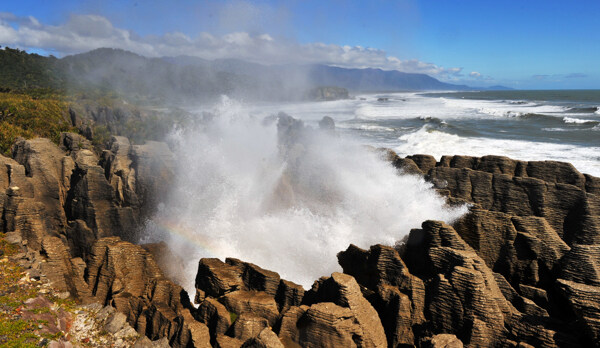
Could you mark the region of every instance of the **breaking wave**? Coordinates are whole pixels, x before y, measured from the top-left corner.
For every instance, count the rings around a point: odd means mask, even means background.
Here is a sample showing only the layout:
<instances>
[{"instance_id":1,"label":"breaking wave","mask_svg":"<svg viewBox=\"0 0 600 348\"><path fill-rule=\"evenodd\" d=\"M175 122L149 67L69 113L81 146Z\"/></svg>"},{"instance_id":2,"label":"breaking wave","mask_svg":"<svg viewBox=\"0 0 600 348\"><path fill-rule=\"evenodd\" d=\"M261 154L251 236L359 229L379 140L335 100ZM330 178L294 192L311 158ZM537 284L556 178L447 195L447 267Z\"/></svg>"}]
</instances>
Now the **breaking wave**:
<instances>
[{"instance_id":1,"label":"breaking wave","mask_svg":"<svg viewBox=\"0 0 600 348\"><path fill-rule=\"evenodd\" d=\"M579 118L564 117L563 120L565 123L576 124L595 123L600 123L600 121L596 120L578 119Z\"/></svg>"},{"instance_id":2,"label":"breaking wave","mask_svg":"<svg viewBox=\"0 0 600 348\"><path fill-rule=\"evenodd\" d=\"M236 257L278 272L283 277L307 286L320 277L339 270L336 254L352 243L365 248L377 243L392 245L427 219L454 220L466 212L466 207L448 208L427 182L417 176L401 175L375 151L366 148L358 143L327 131L311 130L284 116L262 120L248 116L243 106L224 97L222 104L214 110L212 120L195 128L173 132L170 140L178 156L178 176L168 198L147 226L148 241L166 241L177 254L185 255L185 263L182 268L186 290L192 289L198 260L203 257Z\"/></svg>"}]
</instances>

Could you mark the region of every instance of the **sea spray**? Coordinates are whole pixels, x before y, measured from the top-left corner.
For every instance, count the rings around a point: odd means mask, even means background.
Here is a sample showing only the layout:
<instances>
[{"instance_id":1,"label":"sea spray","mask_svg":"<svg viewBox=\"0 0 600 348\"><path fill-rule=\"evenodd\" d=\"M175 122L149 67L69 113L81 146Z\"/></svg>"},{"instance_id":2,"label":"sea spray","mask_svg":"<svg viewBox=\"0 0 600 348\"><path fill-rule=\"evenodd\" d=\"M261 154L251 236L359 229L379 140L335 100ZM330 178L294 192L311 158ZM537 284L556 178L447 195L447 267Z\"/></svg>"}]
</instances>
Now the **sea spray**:
<instances>
[{"instance_id":1,"label":"sea spray","mask_svg":"<svg viewBox=\"0 0 600 348\"><path fill-rule=\"evenodd\" d=\"M192 291L198 260L203 257L235 257L278 272L282 277L309 287L315 279L339 270L336 254L351 243L365 248L377 243L392 245L427 219L452 220L466 213L466 207L449 209L428 183L418 176L401 175L375 151L333 132L308 129L301 122L284 115L267 119L254 118L239 104L224 97L221 105L213 113L214 117L194 128L173 132L169 138L178 156L177 177L170 193L153 218L147 223L146 241L165 241L183 260L183 287Z\"/></svg>"}]
</instances>

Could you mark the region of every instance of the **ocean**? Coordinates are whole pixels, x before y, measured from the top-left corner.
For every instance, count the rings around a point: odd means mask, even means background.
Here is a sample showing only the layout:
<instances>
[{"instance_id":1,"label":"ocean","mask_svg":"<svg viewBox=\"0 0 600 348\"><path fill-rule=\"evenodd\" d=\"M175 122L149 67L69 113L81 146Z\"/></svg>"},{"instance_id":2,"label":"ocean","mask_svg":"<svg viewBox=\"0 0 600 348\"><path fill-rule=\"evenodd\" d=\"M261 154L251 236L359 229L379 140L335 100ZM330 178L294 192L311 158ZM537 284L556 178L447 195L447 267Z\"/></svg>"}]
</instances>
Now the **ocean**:
<instances>
[{"instance_id":1,"label":"ocean","mask_svg":"<svg viewBox=\"0 0 600 348\"><path fill-rule=\"evenodd\" d=\"M354 100L277 104L253 104L250 112L260 117L283 111L314 126L325 115L333 118L340 133L358 139L365 144L394 149L399 155L430 154L438 159L443 155L501 155L522 160L551 160L571 162L579 171L600 177L600 90L530 91L505 91L422 93L388 93L356 95Z\"/></svg>"},{"instance_id":2,"label":"ocean","mask_svg":"<svg viewBox=\"0 0 600 348\"><path fill-rule=\"evenodd\" d=\"M175 130L167 139L177 155L177 172L168 196L153 217L147 221L144 242L164 241L181 255L187 256L184 266L168 272L190 291L194 291L194 279L198 260L203 257L235 257L277 272L284 278L309 288L314 280L340 269L335 255L352 244L365 248L378 243L393 245L426 220L453 221L468 212L466 206L450 207L421 176L399 175L394 167L364 145L390 148L403 156L417 153L430 154L439 159L443 155L503 155L522 160L554 160L571 162L582 172L600 176L600 91L505 91L495 92L358 94L354 99L325 102L279 103L248 103L223 97L219 104L196 112L209 111L215 116L188 128ZM331 116L336 122L336 132L279 132L273 118L280 110L315 128L324 116Z\"/></svg>"}]
</instances>

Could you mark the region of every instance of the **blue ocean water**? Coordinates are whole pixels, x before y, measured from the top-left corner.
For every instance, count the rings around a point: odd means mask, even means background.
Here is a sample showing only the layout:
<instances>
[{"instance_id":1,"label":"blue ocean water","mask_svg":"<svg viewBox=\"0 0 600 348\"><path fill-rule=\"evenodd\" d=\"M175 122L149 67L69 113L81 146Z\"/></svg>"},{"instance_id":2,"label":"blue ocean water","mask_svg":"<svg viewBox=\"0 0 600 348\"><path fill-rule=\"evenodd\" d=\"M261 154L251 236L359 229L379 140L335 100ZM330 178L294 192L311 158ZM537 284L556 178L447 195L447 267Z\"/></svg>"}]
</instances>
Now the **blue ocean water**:
<instances>
[{"instance_id":1,"label":"blue ocean water","mask_svg":"<svg viewBox=\"0 0 600 348\"><path fill-rule=\"evenodd\" d=\"M351 136L368 145L389 147L403 155L419 153L430 154L438 158L444 155L502 155L521 160L554 160L572 162L581 172L600 176L600 90L538 91L503 91L424 93L400 93L356 95L354 100L307 103L256 105L251 109L257 116L283 111L314 125L325 115L333 118L340 133Z\"/></svg>"}]
</instances>

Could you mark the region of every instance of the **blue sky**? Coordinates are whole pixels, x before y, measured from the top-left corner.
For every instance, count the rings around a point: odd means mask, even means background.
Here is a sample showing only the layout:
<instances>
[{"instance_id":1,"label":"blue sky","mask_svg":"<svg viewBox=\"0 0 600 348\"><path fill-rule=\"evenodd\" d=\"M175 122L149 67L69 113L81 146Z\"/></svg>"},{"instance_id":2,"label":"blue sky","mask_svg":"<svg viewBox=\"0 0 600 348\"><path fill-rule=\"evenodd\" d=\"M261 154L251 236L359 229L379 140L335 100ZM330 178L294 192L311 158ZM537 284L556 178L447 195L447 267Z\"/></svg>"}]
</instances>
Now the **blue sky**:
<instances>
[{"instance_id":1,"label":"blue sky","mask_svg":"<svg viewBox=\"0 0 600 348\"><path fill-rule=\"evenodd\" d=\"M314 1L168 1L164 0L132 1L22 1L4 2L0 8L0 44L62 56L92 49L99 45L119 47L150 56L177 54L194 55L209 59L233 57L274 64L287 62L308 63L319 62L349 67L375 67L425 73L445 81L480 86L502 84L518 88L600 88L600 1L483 1Z\"/></svg>"}]
</instances>

